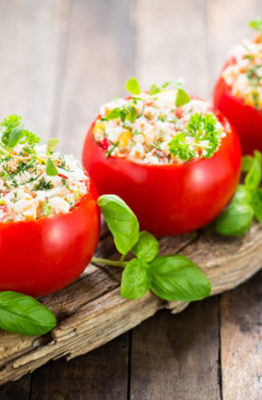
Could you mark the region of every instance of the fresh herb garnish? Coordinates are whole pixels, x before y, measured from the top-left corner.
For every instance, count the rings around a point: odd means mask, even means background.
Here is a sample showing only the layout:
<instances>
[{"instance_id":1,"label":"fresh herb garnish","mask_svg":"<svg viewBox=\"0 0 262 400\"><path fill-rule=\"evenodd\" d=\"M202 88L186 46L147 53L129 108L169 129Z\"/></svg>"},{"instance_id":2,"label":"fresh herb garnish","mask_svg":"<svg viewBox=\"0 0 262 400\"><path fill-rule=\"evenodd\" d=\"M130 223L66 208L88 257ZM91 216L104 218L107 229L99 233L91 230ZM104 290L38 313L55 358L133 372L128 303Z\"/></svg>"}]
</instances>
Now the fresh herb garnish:
<instances>
[{"instance_id":1,"label":"fresh herb garnish","mask_svg":"<svg viewBox=\"0 0 262 400\"><path fill-rule=\"evenodd\" d=\"M185 90L180 87L178 87L175 102L176 107L180 107L190 102L190 98L188 94L187 94Z\"/></svg>"},{"instance_id":2,"label":"fresh herb garnish","mask_svg":"<svg viewBox=\"0 0 262 400\"><path fill-rule=\"evenodd\" d=\"M209 295L211 290L211 284L206 276L197 265L187 258L180 255L162 256L158 256L159 246L157 239L151 234L145 231L139 232L139 224L135 215L132 211L118 196L112 195L103 195L98 200L98 204L101 208L103 214L110 230L113 235L115 244L117 249L123 256L118 260L110 260L93 257L92 262L96 264L109 265L116 266L124 268L122 275L121 290L121 295L126 298L132 300L142 298L150 288L158 297L168 300L173 300L190 301L199 300ZM125 259L131 251L134 257L125 262Z\"/></svg>"},{"instance_id":3,"label":"fresh herb garnish","mask_svg":"<svg viewBox=\"0 0 262 400\"><path fill-rule=\"evenodd\" d=\"M33 133L25 129L21 122L21 116L14 115L10 115L10 116L6 118L1 122L0 127L0 132L1 140L0 138L1 146L1 150L2 154L10 152L10 150L14 148L18 143L22 143L22 144L26 143L29 145L33 146L41 141L39 137Z\"/></svg>"},{"instance_id":4,"label":"fresh herb garnish","mask_svg":"<svg viewBox=\"0 0 262 400\"><path fill-rule=\"evenodd\" d=\"M53 186L51 182L52 181L46 181L44 177L42 177L39 182L35 185L34 189L35 191L42 190L49 190L53 188Z\"/></svg>"},{"instance_id":5,"label":"fresh herb garnish","mask_svg":"<svg viewBox=\"0 0 262 400\"><path fill-rule=\"evenodd\" d=\"M204 115L200 113L196 113L191 115L188 123L183 132L178 133L168 144L170 152L182 160L187 161L198 156L199 152L206 158L210 158L215 152L219 146L222 129L218 125L218 119L212 114L208 114Z\"/></svg>"},{"instance_id":6,"label":"fresh herb garnish","mask_svg":"<svg viewBox=\"0 0 262 400\"><path fill-rule=\"evenodd\" d=\"M139 95L141 92L141 90L138 82L136 78L135 77L131 77L126 83L125 86L126 90L132 94L137 95Z\"/></svg>"},{"instance_id":7,"label":"fresh herb garnish","mask_svg":"<svg viewBox=\"0 0 262 400\"><path fill-rule=\"evenodd\" d=\"M53 313L45 306L33 298L32 297L15 292L9 291L0 292L0 328L7 331L23 335L34 336L42 335L53 329L56 325L56 319Z\"/></svg>"},{"instance_id":8,"label":"fresh herb garnish","mask_svg":"<svg viewBox=\"0 0 262 400\"><path fill-rule=\"evenodd\" d=\"M250 27L260 32L261 34L262 32L262 18L258 18L258 19L253 20L249 22L249 27Z\"/></svg>"},{"instance_id":9,"label":"fresh herb garnish","mask_svg":"<svg viewBox=\"0 0 262 400\"><path fill-rule=\"evenodd\" d=\"M46 168L46 174L50 176L54 176L58 175L58 171L52 160L49 158L48 157Z\"/></svg>"},{"instance_id":10,"label":"fresh herb garnish","mask_svg":"<svg viewBox=\"0 0 262 400\"><path fill-rule=\"evenodd\" d=\"M239 184L232 201L228 207L220 214L215 223L215 227L217 232L223 235L242 236L249 228L255 216L260 223L262 220L262 190L259 186L261 182L261 154L258 150L254 152L254 157L249 156L243 157L242 167L242 171L246 173L245 179L243 184Z\"/></svg>"},{"instance_id":11,"label":"fresh herb garnish","mask_svg":"<svg viewBox=\"0 0 262 400\"><path fill-rule=\"evenodd\" d=\"M47 152L52 154L56 148L59 142L59 139L55 138L51 138L48 140L47 147Z\"/></svg>"}]
</instances>

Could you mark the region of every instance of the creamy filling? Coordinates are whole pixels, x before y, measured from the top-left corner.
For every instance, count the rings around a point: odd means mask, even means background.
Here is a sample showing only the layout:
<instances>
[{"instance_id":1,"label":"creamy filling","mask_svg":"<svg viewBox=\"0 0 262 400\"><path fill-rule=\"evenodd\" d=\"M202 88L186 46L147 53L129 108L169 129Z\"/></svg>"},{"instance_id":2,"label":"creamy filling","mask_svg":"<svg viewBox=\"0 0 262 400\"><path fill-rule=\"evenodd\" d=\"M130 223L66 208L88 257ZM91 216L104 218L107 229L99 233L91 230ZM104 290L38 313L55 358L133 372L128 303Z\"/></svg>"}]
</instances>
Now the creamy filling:
<instances>
[{"instance_id":1,"label":"creamy filling","mask_svg":"<svg viewBox=\"0 0 262 400\"><path fill-rule=\"evenodd\" d=\"M137 96L133 96L128 99L117 98L105 104L101 109L99 118L94 127L94 137L97 143L106 153L106 157L115 157L124 158L138 163L153 164L169 164L188 161L194 159L211 157L220 147L221 140L226 134L225 129L213 113L209 104L201 99L192 99L180 107L176 106L177 90L164 89L156 93L144 92Z\"/></svg>"}]
</instances>

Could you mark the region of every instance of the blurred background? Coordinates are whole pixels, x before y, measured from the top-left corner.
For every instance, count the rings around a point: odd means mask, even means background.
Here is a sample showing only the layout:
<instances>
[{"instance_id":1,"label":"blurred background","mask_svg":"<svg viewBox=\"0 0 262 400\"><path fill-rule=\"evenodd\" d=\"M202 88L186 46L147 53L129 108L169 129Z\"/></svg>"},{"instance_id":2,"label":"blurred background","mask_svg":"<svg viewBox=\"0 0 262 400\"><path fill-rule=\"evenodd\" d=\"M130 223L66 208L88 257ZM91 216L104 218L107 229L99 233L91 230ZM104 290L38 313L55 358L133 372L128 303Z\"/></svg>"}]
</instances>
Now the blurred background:
<instances>
[{"instance_id":1,"label":"blurred background","mask_svg":"<svg viewBox=\"0 0 262 400\"><path fill-rule=\"evenodd\" d=\"M160 83L170 79L184 78L186 87L191 93L210 99L214 83L227 54L232 46L251 33L246 23L251 19L262 14L262 0L84 0L0 0L0 94L0 118L12 113L22 114L28 127L43 137L55 136L61 139L61 150L80 155L82 142L87 128L98 112L101 104L116 95L124 94L124 83L131 76L136 76L144 89L153 83Z\"/></svg>"},{"instance_id":2,"label":"blurred background","mask_svg":"<svg viewBox=\"0 0 262 400\"><path fill-rule=\"evenodd\" d=\"M124 82L131 76L137 76L142 88L171 79L184 78L186 87L192 94L211 99L212 89L229 50L237 43L252 33L247 25L250 20L262 15L262 0L0 0L0 119L11 113L21 113L28 128L45 138L58 137L61 141L60 149L80 157L82 144L88 127L99 111L100 105L116 95L124 95ZM167 312L161 312L135 329L101 348L67 363L63 360L52 362L17 382L0 387L0 400L48 399L93 399L214 400L260 400L262 396L262 327L261 303L262 273L234 291L193 304L180 315L173 316ZM224 371L221 375L221 357Z\"/></svg>"}]
</instances>

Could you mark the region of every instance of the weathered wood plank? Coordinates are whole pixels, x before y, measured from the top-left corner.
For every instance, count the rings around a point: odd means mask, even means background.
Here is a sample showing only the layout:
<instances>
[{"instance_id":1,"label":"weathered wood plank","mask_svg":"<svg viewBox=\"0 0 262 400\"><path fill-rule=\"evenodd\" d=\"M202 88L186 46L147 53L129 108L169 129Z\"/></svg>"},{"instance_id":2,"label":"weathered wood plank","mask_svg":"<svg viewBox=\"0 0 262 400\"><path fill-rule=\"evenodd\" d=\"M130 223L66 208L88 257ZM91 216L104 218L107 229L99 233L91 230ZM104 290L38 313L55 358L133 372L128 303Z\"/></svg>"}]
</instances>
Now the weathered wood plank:
<instances>
[{"instance_id":1,"label":"weathered wood plank","mask_svg":"<svg viewBox=\"0 0 262 400\"><path fill-rule=\"evenodd\" d=\"M57 111L58 117L54 129L61 139L61 150L80 156L82 144L87 130L92 121L99 112L100 106L107 100L123 92L123 82L132 74L134 62L133 28L130 16L132 6L132 2L125 0L102 0L98 1L88 0L77 0L72 3L70 26L69 46L68 46L66 62L63 73L60 98L61 102Z\"/></svg>"},{"instance_id":2,"label":"weathered wood plank","mask_svg":"<svg viewBox=\"0 0 262 400\"><path fill-rule=\"evenodd\" d=\"M2 352L2 362L6 361L0 373L0 384L9 380L16 379L26 373L32 371L52 359L65 356L69 359L89 351L111 340L122 333L132 328L151 316L159 309L164 307L171 308L174 313L180 311L186 304L174 302L167 304L149 293L141 299L136 301L128 301L122 298L119 293L119 286L94 298L80 307L71 315L64 317L51 334L41 338L22 338L18 336L6 334L2 335L2 348L6 348L7 356ZM210 240L204 235L201 244L201 239L197 239L198 247L193 240L185 241L186 237L166 238L161 243L164 253L173 253L183 248L183 252L191 256L194 261L200 261L200 265L210 278L214 288L215 294L218 290L230 289L262 267L262 228L256 223L250 233L243 238L234 241L231 253L228 240L218 239L219 245L215 246L215 236ZM203 256L198 249L203 249ZM238 274L234 273L237 266ZM233 275L236 280L231 280ZM224 276L224 287L222 282Z\"/></svg>"},{"instance_id":3,"label":"weathered wood plank","mask_svg":"<svg viewBox=\"0 0 262 400\"><path fill-rule=\"evenodd\" d=\"M262 397L262 311L261 307L262 291L262 273L260 272L257 276L244 285L233 291L225 294L221 298L221 355L222 377L223 399L226 400L247 400L245 399L260 400Z\"/></svg>"},{"instance_id":4,"label":"weathered wood plank","mask_svg":"<svg viewBox=\"0 0 262 400\"><path fill-rule=\"evenodd\" d=\"M197 400L201 399L216 400L220 399L220 390L217 376L219 337L217 297L190 305L187 310L175 317L166 312L160 312L155 317L144 323L132 333L131 384L131 399L163 399L167 400L180 399Z\"/></svg>"},{"instance_id":5,"label":"weathered wood plank","mask_svg":"<svg viewBox=\"0 0 262 400\"><path fill-rule=\"evenodd\" d=\"M129 334L125 334L119 338L100 348L84 356L75 359L68 363L63 360L59 360L55 362L51 362L37 371L32 376L32 385L31 400L56 400L60 399L75 400L79 399L102 400L113 400L111 399L123 400L127 400L128 376L128 356Z\"/></svg>"},{"instance_id":6,"label":"weathered wood plank","mask_svg":"<svg viewBox=\"0 0 262 400\"><path fill-rule=\"evenodd\" d=\"M20 381L6 383L6 384L0 387L0 400L30 400L30 395L31 377L32 376L28 375L19 380Z\"/></svg>"}]
</instances>

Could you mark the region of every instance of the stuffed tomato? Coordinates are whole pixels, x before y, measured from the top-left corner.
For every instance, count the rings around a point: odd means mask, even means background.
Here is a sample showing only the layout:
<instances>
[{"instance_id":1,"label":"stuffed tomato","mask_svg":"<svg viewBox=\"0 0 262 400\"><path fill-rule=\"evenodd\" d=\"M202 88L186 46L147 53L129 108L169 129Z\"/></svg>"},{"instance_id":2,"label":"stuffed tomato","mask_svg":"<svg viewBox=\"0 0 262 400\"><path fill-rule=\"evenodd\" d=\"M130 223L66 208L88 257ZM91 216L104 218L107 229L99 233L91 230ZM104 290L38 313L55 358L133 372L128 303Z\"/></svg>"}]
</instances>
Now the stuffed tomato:
<instances>
[{"instance_id":1,"label":"stuffed tomato","mask_svg":"<svg viewBox=\"0 0 262 400\"><path fill-rule=\"evenodd\" d=\"M252 39L243 41L241 45L236 46L226 63L215 86L213 98L215 107L222 112L233 126L239 136L243 154L252 154L255 149L262 151L262 34L257 34Z\"/></svg>"},{"instance_id":2,"label":"stuffed tomato","mask_svg":"<svg viewBox=\"0 0 262 400\"><path fill-rule=\"evenodd\" d=\"M149 91L123 99L118 98L103 106L99 115L90 127L85 140L83 151L83 163L96 185L100 194L113 193L123 198L136 214L142 229L146 229L157 236L174 235L191 231L204 226L217 216L230 200L238 183L241 163L241 153L238 137L221 114L215 112L203 99L191 98L180 88L171 90L164 87L155 90L155 84Z\"/></svg>"},{"instance_id":3,"label":"stuffed tomato","mask_svg":"<svg viewBox=\"0 0 262 400\"><path fill-rule=\"evenodd\" d=\"M66 286L79 276L88 264L96 248L99 238L100 216L96 202L97 198L97 193L94 185L79 163L71 156L66 156L52 151L54 141L49 142L49 148L37 144L38 138L21 127L19 117L11 116L4 121L1 126L0 189L0 291L7 290L12 290L36 296L47 294L58 290ZM21 134L18 142L16 133L20 130Z\"/></svg>"}]
</instances>

